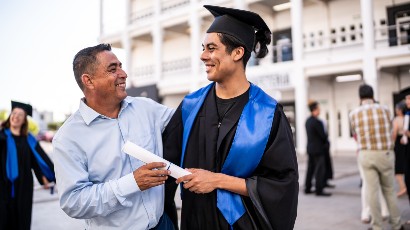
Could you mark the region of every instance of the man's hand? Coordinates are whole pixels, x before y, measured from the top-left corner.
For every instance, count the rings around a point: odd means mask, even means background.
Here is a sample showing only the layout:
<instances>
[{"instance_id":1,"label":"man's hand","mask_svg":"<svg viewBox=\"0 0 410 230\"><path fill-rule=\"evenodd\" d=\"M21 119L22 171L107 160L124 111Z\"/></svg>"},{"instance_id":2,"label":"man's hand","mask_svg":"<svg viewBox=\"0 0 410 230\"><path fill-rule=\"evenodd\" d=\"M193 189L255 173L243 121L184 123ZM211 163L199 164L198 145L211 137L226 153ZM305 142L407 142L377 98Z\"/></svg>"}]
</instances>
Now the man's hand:
<instances>
[{"instance_id":1,"label":"man's hand","mask_svg":"<svg viewBox=\"0 0 410 230\"><path fill-rule=\"evenodd\" d=\"M184 188L196 193L201 194L202 194L211 192L219 187L217 187L218 183L218 179L220 174L201 169L186 169L193 174L191 174L181 177L176 180L176 183L179 183L184 182Z\"/></svg>"},{"instance_id":2,"label":"man's hand","mask_svg":"<svg viewBox=\"0 0 410 230\"><path fill-rule=\"evenodd\" d=\"M156 168L161 168L166 166L166 164L161 162L153 162L142 166L133 172L134 177L141 191L143 191L152 187L153 187L164 184L170 174L170 170L161 170Z\"/></svg>"}]
</instances>

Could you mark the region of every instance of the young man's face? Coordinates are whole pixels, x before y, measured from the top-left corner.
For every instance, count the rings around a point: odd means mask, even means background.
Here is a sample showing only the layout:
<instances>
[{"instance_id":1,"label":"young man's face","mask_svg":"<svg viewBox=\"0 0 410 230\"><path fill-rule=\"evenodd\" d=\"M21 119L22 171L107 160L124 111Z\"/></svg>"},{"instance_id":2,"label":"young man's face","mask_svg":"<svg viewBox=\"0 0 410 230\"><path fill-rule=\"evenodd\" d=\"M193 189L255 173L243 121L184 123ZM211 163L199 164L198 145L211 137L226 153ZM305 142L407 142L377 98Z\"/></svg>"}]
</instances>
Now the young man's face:
<instances>
[{"instance_id":1,"label":"young man's face","mask_svg":"<svg viewBox=\"0 0 410 230\"><path fill-rule=\"evenodd\" d=\"M97 55L98 64L97 65L96 70L93 76L93 81L95 92L98 98L107 102L120 103L127 95L126 90L125 92L127 74L125 72L122 68L122 63L118 59L115 54L110 51L103 51Z\"/></svg>"},{"instance_id":2,"label":"young man's face","mask_svg":"<svg viewBox=\"0 0 410 230\"><path fill-rule=\"evenodd\" d=\"M226 46L220 42L220 37L215 33L207 33L204 40L203 45L203 51L200 57L200 59L204 62L206 69L207 76L208 80L216 82L220 82L232 76L234 72L237 67L235 64L233 57L233 51L231 55L226 52Z\"/></svg>"},{"instance_id":3,"label":"young man's face","mask_svg":"<svg viewBox=\"0 0 410 230\"><path fill-rule=\"evenodd\" d=\"M406 105L409 110L410 108L410 94L408 95L406 95L405 100Z\"/></svg>"}]
</instances>

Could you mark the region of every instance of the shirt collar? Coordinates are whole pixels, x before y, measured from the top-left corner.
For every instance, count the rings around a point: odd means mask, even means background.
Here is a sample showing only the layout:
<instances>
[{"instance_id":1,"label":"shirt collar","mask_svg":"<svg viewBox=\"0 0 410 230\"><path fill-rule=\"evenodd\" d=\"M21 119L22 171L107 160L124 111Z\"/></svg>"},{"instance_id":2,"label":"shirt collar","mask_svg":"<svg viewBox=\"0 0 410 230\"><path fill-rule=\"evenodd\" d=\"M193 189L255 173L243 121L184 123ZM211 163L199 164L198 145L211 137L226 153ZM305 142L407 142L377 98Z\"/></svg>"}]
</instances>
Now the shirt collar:
<instances>
[{"instance_id":1,"label":"shirt collar","mask_svg":"<svg viewBox=\"0 0 410 230\"><path fill-rule=\"evenodd\" d=\"M119 116L120 116L123 110L128 107L128 106L131 102L135 100L135 98L133 97L128 96L122 101L121 106L121 108L119 112Z\"/></svg>"},{"instance_id":2,"label":"shirt collar","mask_svg":"<svg viewBox=\"0 0 410 230\"><path fill-rule=\"evenodd\" d=\"M96 118L99 116L100 116L100 114L88 106L85 102L85 98L82 98L80 101L79 111L84 120L84 122L88 125Z\"/></svg>"},{"instance_id":3,"label":"shirt collar","mask_svg":"<svg viewBox=\"0 0 410 230\"><path fill-rule=\"evenodd\" d=\"M374 104L374 100L372 99L363 99L361 102L362 105L373 104Z\"/></svg>"},{"instance_id":4,"label":"shirt collar","mask_svg":"<svg viewBox=\"0 0 410 230\"><path fill-rule=\"evenodd\" d=\"M108 118L105 116L100 114L91 108L84 102L86 98L82 98L80 101L79 111L84 120L84 122L88 125L94 120L98 117L103 117ZM119 114L120 115L123 110L135 99L132 97L127 96L122 102L121 104L121 108Z\"/></svg>"}]
</instances>

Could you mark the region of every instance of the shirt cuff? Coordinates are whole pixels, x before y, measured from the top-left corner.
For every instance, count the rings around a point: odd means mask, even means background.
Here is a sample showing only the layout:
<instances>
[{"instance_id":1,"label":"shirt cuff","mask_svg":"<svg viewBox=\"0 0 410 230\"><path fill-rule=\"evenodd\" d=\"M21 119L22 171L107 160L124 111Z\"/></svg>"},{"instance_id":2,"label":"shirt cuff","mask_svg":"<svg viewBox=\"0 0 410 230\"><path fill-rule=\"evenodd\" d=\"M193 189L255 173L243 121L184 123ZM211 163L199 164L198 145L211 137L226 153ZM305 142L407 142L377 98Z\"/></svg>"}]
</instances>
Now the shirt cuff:
<instances>
[{"instance_id":1,"label":"shirt cuff","mask_svg":"<svg viewBox=\"0 0 410 230\"><path fill-rule=\"evenodd\" d=\"M118 188L122 196L127 196L133 193L140 191L140 189L137 184L134 177L133 173L130 173L118 179Z\"/></svg>"}]
</instances>

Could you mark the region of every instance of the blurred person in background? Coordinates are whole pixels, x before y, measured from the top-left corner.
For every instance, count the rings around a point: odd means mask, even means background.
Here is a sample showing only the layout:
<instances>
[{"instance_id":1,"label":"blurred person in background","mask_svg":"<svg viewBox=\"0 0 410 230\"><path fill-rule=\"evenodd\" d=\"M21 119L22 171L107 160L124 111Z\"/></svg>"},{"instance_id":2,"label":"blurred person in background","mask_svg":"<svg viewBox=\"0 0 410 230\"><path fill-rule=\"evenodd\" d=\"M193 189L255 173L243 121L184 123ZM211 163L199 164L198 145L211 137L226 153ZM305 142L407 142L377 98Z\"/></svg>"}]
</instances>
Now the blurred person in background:
<instances>
[{"instance_id":1,"label":"blurred person in background","mask_svg":"<svg viewBox=\"0 0 410 230\"><path fill-rule=\"evenodd\" d=\"M394 158L393 144L391 136L391 114L387 107L379 104L375 102L372 87L366 84L362 84L359 88L360 106L349 113L349 117L350 123L353 133L356 137L359 151L358 157L358 161L363 171L363 182L366 187L366 195L367 203L370 208L372 230L381 230L383 221L381 212L378 192L380 188L386 201L390 214L389 219L393 230L402 229L400 212L397 205L397 200L394 188Z\"/></svg>"},{"instance_id":2,"label":"blurred person in background","mask_svg":"<svg viewBox=\"0 0 410 230\"><path fill-rule=\"evenodd\" d=\"M0 229L10 229L17 230L30 229L31 223L33 192L33 177L32 170L34 170L35 175L40 184L45 188L49 188L49 183L55 181L54 168L53 164L33 135L28 132L28 123L27 116L32 116L32 109L31 105L12 101L12 110L10 115L5 122L1 125L2 129L0 132L0 223Z\"/></svg>"},{"instance_id":3,"label":"blurred person in background","mask_svg":"<svg viewBox=\"0 0 410 230\"><path fill-rule=\"evenodd\" d=\"M395 109L396 115L393 121L393 126L392 139L395 143L394 147L395 157L395 175L397 183L399 186L399 191L397 192L397 196L401 196L406 194L407 189L404 181L405 163L405 158L406 144L402 143L404 130L403 125L404 127L404 114L406 110L406 105L404 101L397 103Z\"/></svg>"},{"instance_id":4,"label":"blurred person in background","mask_svg":"<svg viewBox=\"0 0 410 230\"><path fill-rule=\"evenodd\" d=\"M358 167L361 180L362 181L361 186L361 222L364 224L370 224L371 222L371 213L370 208L366 195L367 189L367 185L364 181L364 171L358 160ZM382 218L384 220L388 219L389 215L389 211L387 205L386 200L383 195L383 194L380 187L378 190L378 196Z\"/></svg>"},{"instance_id":5,"label":"blurred person in background","mask_svg":"<svg viewBox=\"0 0 410 230\"><path fill-rule=\"evenodd\" d=\"M405 169L405 174L404 179L405 177L405 183L407 188L410 188L410 143L409 145L410 137L410 121L407 127L405 125L407 124L404 124L403 129L404 130L402 139L403 143L407 141L406 145L405 146L406 151L405 156L406 156ZM406 110L405 112L404 119L405 120L410 118L410 90L404 93L405 98ZM407 193L410 202L410 189L407 189ZM406 222L410 225L410 220Z\"/></svg>"},{"instance_id":6,"label":"blurred person in background","mask_svg":"<svg viewBox=\"0 0 410 230\"><path fill-rule=\"evenodd\" d=\"M327 161L326 156L328 155L330 161L330 152L329 154L330 144L328 138L323 122L319 119L320 111L320 107L318 101L312 101L308 104L311 115L306 121L305 128L306 128L307 138L308 165L305 182L305 194L309 194L314 192L318 196L331 196L331 194L324 191L328 180L329 174L326 162ZM312 191L312 184L313 176L315 179L315 191Z\"/></svg>"},{"instance_id":7,"label":"blurred person in background","mask_svg":"<svg viewBox=\"0 0 410 230\"><path fill-rule=\"evenodd\" d=\"M359 157L357 160L357 162L361 181L360 185L361 189L361 222L365 224L369 224L371 222L371 218L370 207L367 202L366 191L367 186L364 182L364 174L362 166L359 161ZM389 216L389 212L386 201L382 193L380 188L378 191L378 195L380 204L380 208L383 220L387 219ZM357 141L357 135L352 131L355 141ZM359 153L359 150L357 150L357 156L358 157Z\"/></svg>"},{"instance_id":8,"label":"blurred person in background","mask_svg":"<svg viewBox=\"0 0 410 230\"><path fill-rule=\"evenodd\" d=\"M407 187L407 192L409 201L410 201L410 188L410 176L410 144L408 143L410 139L410 123L409 121L407 125L405 121L404 123L403 128L403 136L401 142L402 143L404 144L405 148L405 173L404 177L406 186ZM406 121L410 120L410 90L408 90L404 92L405 102L406 108L404 116L404 120ZM410 224L410 220L406 220L406 224Z\"/></svg>"}]
</instances>

